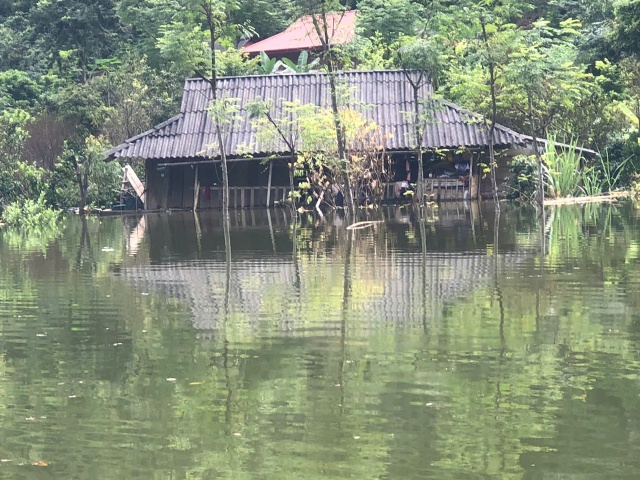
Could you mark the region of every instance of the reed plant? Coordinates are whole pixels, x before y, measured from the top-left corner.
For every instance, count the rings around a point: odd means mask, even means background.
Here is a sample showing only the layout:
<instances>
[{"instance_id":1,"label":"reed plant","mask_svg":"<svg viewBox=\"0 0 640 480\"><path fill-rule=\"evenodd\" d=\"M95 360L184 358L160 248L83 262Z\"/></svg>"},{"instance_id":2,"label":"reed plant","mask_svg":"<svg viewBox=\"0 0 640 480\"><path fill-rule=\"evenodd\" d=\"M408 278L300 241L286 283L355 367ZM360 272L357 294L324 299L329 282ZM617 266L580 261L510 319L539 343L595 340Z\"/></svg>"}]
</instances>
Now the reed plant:
<instances>
[{"instance_id":1,"label":"reed plant","mask_svg":"<svg viewBox=\"0 0 640 480\"><path fill-rule=\"evenodd\" d=\"M613 162L607 151L602 155L597 155L593 162L588 162L582 154L574 139L567 145L563 145L559 149L555 138L551 136L547 142L545 154L543 156L545 163L543 167L546 191L549 197L592 196L611 191L618 187L631 157L626 158L620 162Z\"/></svg>"},{"instance_id":2,"label":"reed plant","mask_svg":"<svg viewBox=\"0 0 640 480\"><path fill-rule=\"evenodd\" d=\"M549 136L543 156L543 180L547 197L556 198L582 196L592 196L610 192L620 187L624 179L628 177L627 172L632 156L620 161L610 158L608 151L589 160L582 155L582 151L573 139L570 144L558 144L553 136ZM509 180L509 198L523 200L533 200L537 187L537 176L535 172L535 165L533 157L516 156L510 164L511 176ZM636 188L640 193L640 176L636 176Z\"/></svg>"},{"instance_id":3,"label":"reed plant","mask_svg":"<svg viewBox=\"0 0 640 480\"><path fill-rule=\"evenodd\" d=\"M624 174L628 165L633 156L629 156L616 164L610 159L608 151L605 151L604 155L598 155L598 168L601 179L602 187L601 191L605 192L609 192L619 187Z\"/></svg>"},{"instance_id":4,"label":"reed plant","mask_svg":"<svg viewBox=\"0 0 640 480\"><path fill-rule=\"evenodd\" d=\"M579 195L582 191L581 187L583 182L582 168L584 160L581 155L576 143L574 142L559 149L554 137L550 136L546 145L546 150L543 156L544 163L543 168L545 174L544 177L547 194L551 197L567 197Z\"/></svg>"}]
</instances>

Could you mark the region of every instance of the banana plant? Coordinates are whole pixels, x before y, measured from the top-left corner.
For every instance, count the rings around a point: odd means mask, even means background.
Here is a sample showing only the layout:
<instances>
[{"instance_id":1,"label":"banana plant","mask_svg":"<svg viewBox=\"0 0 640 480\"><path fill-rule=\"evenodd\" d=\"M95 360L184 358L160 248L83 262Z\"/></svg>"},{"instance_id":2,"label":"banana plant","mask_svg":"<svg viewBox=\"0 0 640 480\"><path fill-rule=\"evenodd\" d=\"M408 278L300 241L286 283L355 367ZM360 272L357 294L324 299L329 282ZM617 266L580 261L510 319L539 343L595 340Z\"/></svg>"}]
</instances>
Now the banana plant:
<instances>
[{"instance_id":1,"label":"banana plant","mask_svg":"<svg viewBox=\"0 0 640 480\"><path fill-rule=\"evenodd\" d=\"M276 73L281 66L283 65L282 61L271 58L264 52L260 52L260 62L257 67L257 73L267 75Z\"/></svg>"},{"instance_id":2,"label":"banana plant","mask_svg":"<svg viewBox=\"0 0 640 480\"><path fill-rule=\"evenodd\" d=\"M319 59L316 59L309 63L309 55L307 51L302 51L298 58L297 63L295 63L291 60L287 58L283 58L281 61L285 68L293 73L301 73L308 72L319 63Z\"/></svg>"}]
</instances>

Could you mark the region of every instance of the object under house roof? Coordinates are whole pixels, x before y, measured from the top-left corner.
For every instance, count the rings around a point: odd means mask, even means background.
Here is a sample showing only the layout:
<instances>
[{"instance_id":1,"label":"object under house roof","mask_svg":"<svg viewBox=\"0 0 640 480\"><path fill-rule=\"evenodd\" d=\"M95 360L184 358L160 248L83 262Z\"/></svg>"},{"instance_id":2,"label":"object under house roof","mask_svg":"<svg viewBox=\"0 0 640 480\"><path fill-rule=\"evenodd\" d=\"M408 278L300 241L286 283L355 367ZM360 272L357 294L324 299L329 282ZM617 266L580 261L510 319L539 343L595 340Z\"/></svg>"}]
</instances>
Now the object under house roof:
<instances>
[{"instance_id":1,"label":"object under house roof","mask_svg":"<svg viewBox=\"0 0 640 480\"><path fill-rule=\"evenodd\" d=\"M282 117L285 102L299 101L330 109L330 101L328 76L324 73L304 73L220 78L218 82L218 98L236 99L239 112L226 128L226 150L229 157L263 157L289 151L284 143L275 138L267 144L261 143L255 123L246 110L247 104L256 100L265 100L273 105L272 117ZM215 129L208 110L211 103L211 87L204 79L186 79L180 113L166 121L143 133L129 139L105 153L107 157L114 158L178 160L183 159L214 159L218 156ZM407 151L415 148L414 129L411 119L414 108L413 91L404 71L354 71L338 73L337 82L347 87L348 97L344 106L357 110L379 127L385 140L385 148L389 151ZM463 147L480 148L488 146L488 135L482 117L449 102L439 99L427 101L429 111L433 118L424 123L423 147L427 149L442 149ZM501 125L496 125L494 144L505 147L528 144L525 136ZM424 83L419 90L420 99L429 99L433 94L431 84Z\"/></svg>"},{"instance_id":2,"label":"object under house roof","mask_svg":"<svg viewBox=\"0 0 640 480\"><path fill-rule=\"evenodd\" d=\"M284 31L280 33L244 47L242 52L252 55L264 52L270 55L282 55L305 51L315 51L321 49L323 45L318 35L311 15L307 15L298 19ZM355 36L356 16L356 10L348 10L350 11L326 13L326 21L329 37L333 45L344 44L351 42ZM316 19L321 18L316 14Z\"/></svg>"}]
</instances>

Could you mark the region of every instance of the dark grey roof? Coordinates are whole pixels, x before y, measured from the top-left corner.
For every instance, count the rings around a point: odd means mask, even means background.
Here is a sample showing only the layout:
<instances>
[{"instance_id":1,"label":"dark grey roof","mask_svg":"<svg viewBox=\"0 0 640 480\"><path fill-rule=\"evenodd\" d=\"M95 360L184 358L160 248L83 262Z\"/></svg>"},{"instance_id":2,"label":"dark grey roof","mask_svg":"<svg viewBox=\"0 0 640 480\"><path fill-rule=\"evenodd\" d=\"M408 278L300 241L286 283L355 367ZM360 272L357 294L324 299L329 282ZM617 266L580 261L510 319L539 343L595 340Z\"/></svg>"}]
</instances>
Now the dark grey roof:
<instances>
[{"instance_id":1,"label":"dark grey roof","mask_svg":"<svg viewBox=\"0 0 640 480\"><path fill-rule=\"evenodd\" d=\"M239 112L227 127L226 144L228 156L263 156L287 151L285 145L277 139L266 144L261 144L253 121L244 109L247 103L259 99L269 101L275 106L274 117L281 116L283 102L296 100L326 108L330 106L328 76L324 73L307 73L219 78L219 96L237 100ZM214 127L207 110L211 101L211 88L203 79L186 79L180 114L106 152L108 157L153 159L216 158L217 151ZM413 128L409 119L414 108L413 91L403 71L353 71L338 74L338 81L347 86L349 107L360 111L380 127L388 150L406 150L414 148ZM488 145L488 136L480 116L444 100L432 99L429 104L433 119L426 124L423 147L430 148L480 147ZM494 142L499 145L526 144L525 137L501 125L497 125ZM420 88L420 98L432 97L432 86L427 83Z\"/></svg>"}]
</instances>

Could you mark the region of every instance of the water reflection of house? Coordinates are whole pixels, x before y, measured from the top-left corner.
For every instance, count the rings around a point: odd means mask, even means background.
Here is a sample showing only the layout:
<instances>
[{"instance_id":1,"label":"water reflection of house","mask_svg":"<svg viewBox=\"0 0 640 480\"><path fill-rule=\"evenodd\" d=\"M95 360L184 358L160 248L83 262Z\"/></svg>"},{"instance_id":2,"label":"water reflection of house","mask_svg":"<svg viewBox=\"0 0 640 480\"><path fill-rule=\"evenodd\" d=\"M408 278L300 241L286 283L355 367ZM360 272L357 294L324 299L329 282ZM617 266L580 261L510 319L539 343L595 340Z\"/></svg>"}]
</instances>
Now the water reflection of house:
<instances>
[{"instance_id":1,"label":"water reflection of house","mask_svg":"<svg viewBox=\"0 0 640 480\"><path fill-rule=\"evenodd\" d=\"M514 269L531 257L531 250L511 249L495 256L486 253L487 249L478 244L475 250L462 250L452 253L431 248L424 261L419 248L389 238L397 232L382 231L378 234L383 244L396 246L383 248L375 245L376 255L371 255L367 249L376 243L372 237L364 235L356 240L359 246L354 247L350 265L352 289L349 311L350 325L357 329L402 328L421 327L424 322L437 318L447 304L477 289L491 285L495 274ZM240 242L234 250L230 279L229 318L243 328L285 333L290 330L322 329L323 334L331 335L331 324L338 325L341 319L345 251L340 245L344 238L334 243L335 249L317 259L318 251L299 248L294 259L289 229L279 228L274 234L276 247L275 252L268 231L263 232L261 243L248 244ZM224 314L224 296L226 277L224 252L219 243L208 244L198 253L188 255L171 253L150 246L151 262L124 265L119 273L140 290L179 301L189 309L194 328L199 331L216 330ZM160 242L165 229L175 230L159 222L149 234ZM238 236L255 237L259 227L234 233ZM317 237L340 235L323 228ZM215 229L202 231L202 241L206 242ZM450 218L450 236L459 236ZM460 228L464 228L465 221L462 215Z\"/></svg>"},{"instance_id":2,"label":"water reflection of house","mask_svg":"<svg viewBox=\"0 0 640 480\"><path fill-rule=\"evenodd\" d=\"M221 196L221 170L215 129L210 119L211 90L209 84L201 79L187 79L185 85L180 113L148 131L127 140L105 153L110 158L145 161L147 209L167 209L192 208L197 197L200 208L218 208ZM248 114L247 105L256 100L265 100L272 105L271 116L277 119L294 113L286 109L287 102L298 102L328 109L330 100L327 75L323 73L307 73L220 78L218 97L233 99L238 109L238 115L231 115L226 130L225 141L230 167L231 205L237 207L265 205L286 198L289 186L289 149L277 134L266 140L259 135L255 120ZM355 71L338 73L337 82L345 87L344 105L376 125L378 146L383 147L392 159L393 180L417 181L418 163L414 152L416 145L414 127L410 119L415 105L413 90L404 71ZM427 151L425 155L425 175L428 189L441 197L453 196L460 199L468 188L465 167L474 155L478 157L488 148L488 132L481 117L447 101L432 98L432 86L424 82L418 92L419 101L426 106L425 111L429 118L425 121L422 145ZM498 124L495 133L496 148L504 150L518 148L528 143L527 137ZM500 157L500 178L506 175L506 157ZM489 182L480 182L481 187L488 191ZM293 136L297 132L284 132ZM393 195L393 187L387 193ZM476 189L472 186L471 197Z\"/></svg>"},{"instance_id":3,"label":"water reflection of house","mask_svg":"<svg viewBox=\"0 0 640 480\"><path fill-rule=\"evenodd\" d=\"M365 275L367 283L377 285L376 292L365 298L355 298L351 315L356 323L358 318L370 319L372 329L387 325L395 327L417 327L427 320L435 318L446 304L481 287L489 285L497 268L501 272L507 267L515 265L527 258L511 251L496 257L474 253L442 254L428 254L426 261L426 287L423 291L423 270L421 256L413 254L402 254L386 260L372 263L363 258L355 260L357 275ZM308 266L303 263L302 276L291 258L280 254L268 258L234 261L231 269L229 306L231 318L245 323L248 328L259 328L264 322L270 330L277 323L276 330L299 329L304 320L291 312L302 311L306 314L319 314L301 306L317 302L309 297L320 293L309 289ZM192 260L144 266L129 266L121 274L146 291L167 296L183 303L190 309L194 328L198 330L216 330L223 315L223 296L225 280L225 260L196 261ZM327 310L323 322L339 319L339 312ZM277 309L266 308L265 304L275 306L273 298L279 299ZM302 283L296 286L299 275ZM334 279L341 285L341 278Z\"/></svg>"}]
</instances>

